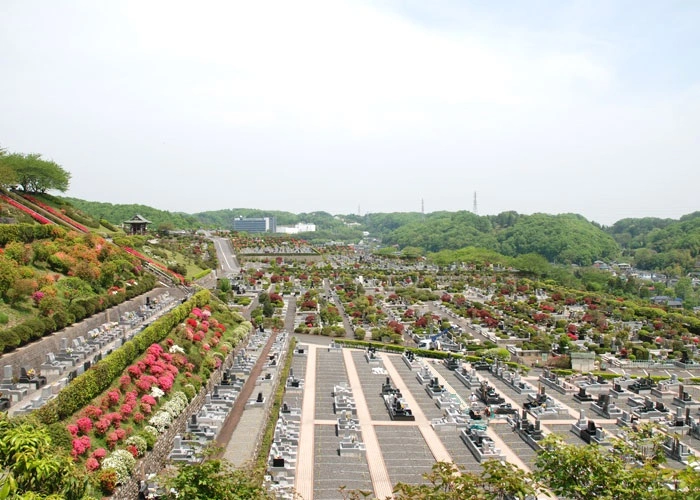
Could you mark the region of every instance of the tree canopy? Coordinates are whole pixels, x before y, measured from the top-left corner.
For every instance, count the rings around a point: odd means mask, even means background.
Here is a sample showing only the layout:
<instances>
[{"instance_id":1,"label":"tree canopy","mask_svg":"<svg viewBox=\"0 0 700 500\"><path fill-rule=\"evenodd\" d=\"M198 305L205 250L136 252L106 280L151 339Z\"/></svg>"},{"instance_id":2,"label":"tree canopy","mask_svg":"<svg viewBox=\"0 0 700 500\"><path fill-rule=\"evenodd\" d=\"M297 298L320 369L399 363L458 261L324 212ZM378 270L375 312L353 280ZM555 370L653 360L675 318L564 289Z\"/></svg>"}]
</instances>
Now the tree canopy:
<instances>
[{"instance_id":1,"label":"tree canopy","mask_svg":"<svg viewBox=\"0 0 700 500\"><path fill-rule=\"evenodd\" d=\"M27 154L15 153L10 154L0 153L0 182L4 187L19 186L26 192L43 193L53 190L63 192L68 191L71 174L54 161L42 158L42 154L34 153Z\"/></svg>"}]
</instances>

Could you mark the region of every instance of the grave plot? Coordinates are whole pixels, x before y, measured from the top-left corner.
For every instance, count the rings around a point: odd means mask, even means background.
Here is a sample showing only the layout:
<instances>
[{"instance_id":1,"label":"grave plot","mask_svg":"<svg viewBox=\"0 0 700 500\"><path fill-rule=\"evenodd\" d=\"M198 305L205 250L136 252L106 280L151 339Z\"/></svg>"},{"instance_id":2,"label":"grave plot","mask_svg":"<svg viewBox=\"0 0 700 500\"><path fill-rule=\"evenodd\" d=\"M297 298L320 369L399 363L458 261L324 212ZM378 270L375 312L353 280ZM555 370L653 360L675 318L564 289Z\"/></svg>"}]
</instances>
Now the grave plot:
<instances>
[{"instance_id":1,"label":"grave plot","mask_svg":"<svg viewBox=\"0 0 700 500\"><path fill-rule=\"evenodd\" d=\"M359 489L372 491L372 485L365 452L350 454L340 455L338 451L339 439L336 435L335 427L331 425L316 425L314 436L315 441L314 494L314 500L336 500L341 497L338 488L344 484L349 490ZM361 432L358 437L361 439Z\"/></svg>"},{"instance_id":2,"label":"grave plot","mask_svg":"<svg viewBox=\"0 0 700 500\"><path fill-rule=\"evenodd\" d=\"M400 360L397 356L390 356L396 370L400 375L406 385L428 420L442 417L442 411L436 405L434 400L425 390L424 386L416 379L416 373L407 367L405 363Z\"/></svg>"},{"instance_id":3,"label":"grave plot","mask_svg":"<svg viewBox=\"0 0 700 500\"><path fill-rule=\"evenodd\" d=\"M385 382L386 375L381 373L377 373L377 368L382 365L371 365L366 361L364 353L357 351L353 351L353 360L355 364L365 398L371 417L373 421L389 421L390 419L381 394L382 383Z\"/></svg>"},{"instance_id":4,"label":"grave plot","mask_svg":"<svg viewBox=\"0 0 700 500\"><path fill-rule=\"evenodd\" d=\"M508 447L532 470L534 469L534 464L537 454L516 432L513 432L511 424L505 423L498 423L494 422L489 425L499 436Z\"/></svg>"},{"instance_id":5,"label":"grave plot","mask_svg":"<svg viewBox=\"0 0 700 500\"><path fill-rule=\"evenodd\" d=\"M315 407L315 420L335 420L337 416L334 410L334 402L332 394L336 385L340 385L344 384L349 388L345 364L342 355L342 350L337 351L329 351L322 349L317 349Z\"/></svg>"},{"instance_id":6,"label":"grave plot","mask_svg":"<svg viewBox=\"0 0 700 500\"><path fill-rule=\"evenodd\" d=\"M417 426L375 426L375 430L381 448L388 474L393 484L400 482L418 484L427 482L421 475L430 471L435 460L420 431Z\"/></svg>"}]
</instances>

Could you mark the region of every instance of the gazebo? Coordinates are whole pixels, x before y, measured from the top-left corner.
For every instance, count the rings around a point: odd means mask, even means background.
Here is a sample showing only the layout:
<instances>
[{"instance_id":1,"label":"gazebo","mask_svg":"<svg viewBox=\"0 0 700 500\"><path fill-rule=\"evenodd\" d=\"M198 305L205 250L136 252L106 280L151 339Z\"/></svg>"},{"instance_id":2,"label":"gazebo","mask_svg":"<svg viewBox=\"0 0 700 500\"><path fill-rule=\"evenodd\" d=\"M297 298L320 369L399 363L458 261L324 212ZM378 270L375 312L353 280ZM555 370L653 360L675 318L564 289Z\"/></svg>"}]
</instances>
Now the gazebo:
<instances>
[{"instance_id":1,"label":"gazebo","mask_svg":"<svg viewBox=\"0 0 700 500\"><path fill-rule=\"evenodd\" d=\"M126 232L129 234L146 234L147 230L147 225L153 223L139 214L137 214L129 220L123 222L123 225L130 227Z\"/></svg>"}]
</instances>

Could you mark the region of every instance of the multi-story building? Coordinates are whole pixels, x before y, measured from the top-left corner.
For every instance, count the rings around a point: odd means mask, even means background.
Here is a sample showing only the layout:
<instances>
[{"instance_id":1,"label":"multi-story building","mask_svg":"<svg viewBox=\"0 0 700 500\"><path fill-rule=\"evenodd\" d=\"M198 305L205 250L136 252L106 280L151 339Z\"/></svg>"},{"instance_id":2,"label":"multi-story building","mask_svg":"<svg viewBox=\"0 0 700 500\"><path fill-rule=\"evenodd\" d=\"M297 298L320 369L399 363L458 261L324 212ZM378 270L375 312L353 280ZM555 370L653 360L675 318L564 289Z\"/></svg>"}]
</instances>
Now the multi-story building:
<instances>
[{"instance_id":1,"label":"multi-story building","mask_svg":"<svg viewBox=\"0 0 700 500\"><path fill-rule=\"evenodd\" d=\"M237 231L253 233L276 232L276 218L274 217L254 218L235 217L233 221L233 230Z\"/></svg>"}]
</instances>

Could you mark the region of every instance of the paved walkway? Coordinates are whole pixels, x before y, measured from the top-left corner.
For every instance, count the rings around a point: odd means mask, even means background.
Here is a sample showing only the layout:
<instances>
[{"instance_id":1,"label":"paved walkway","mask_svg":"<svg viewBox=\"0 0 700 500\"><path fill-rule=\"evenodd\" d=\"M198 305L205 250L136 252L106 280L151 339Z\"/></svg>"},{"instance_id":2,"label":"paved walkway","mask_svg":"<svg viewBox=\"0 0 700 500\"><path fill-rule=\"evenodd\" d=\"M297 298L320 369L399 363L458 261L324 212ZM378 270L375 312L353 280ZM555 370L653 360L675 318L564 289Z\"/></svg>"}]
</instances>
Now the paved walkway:
<instances>
[{"instance_id":1,"label":"paved walkway","mask_svg":"<svg viewBox=\"0 0 700 500\"><path fill-rule=\"evenodd\" d=\"M379 443L365 398L363 390L352 355L352 350L343 348L343 355L349 382L355 402L363 441L366 447L366 455L375 496L380 499L391 498L393 489Z\"/></svg>"},{"instance_id":2,"label":"paved walkway","mask_svg":"<svg viewBox=\"0 0 700 500\"><path fill-rule=\"evenodd\" d=\"M237 397L231 410L228 414L216 439L216 445L224 448L223 457L230 461L237 466L242 465L249 461L254 459L256 440L260 430L260 426L264 424L267 411L265 407L256 408L254 414L259 414L259 418L251 422L252 428L247 425L239 430L238 427L245 413L247 418L250 410L246 411L245 407L255 388L256 382L262 372L263 367L267 361L268 355L277 335L272 333L243 385L241 391ZM238 438L232 440L235 431ZM246 422L251 419L245 418Z\"/></svg>"},{"instance_id":3,"label":"paved walkway","mask_svg":"<svg viewBox=\"0 0 700 500\"><path fill-rule=\"evenodd\" d=\"M315 409L316 377L316 355L317 345L308 344L307 362L304 380L304 387L299 442L297 457L297 464L295 480L295 490L302 500L313 500L314 471Z\"/></svg>"}]
</instances>

